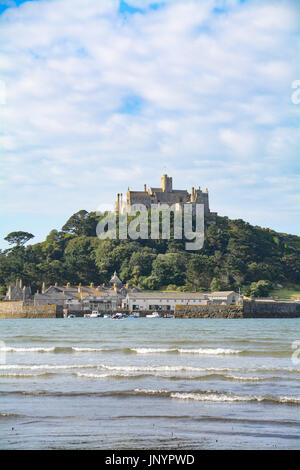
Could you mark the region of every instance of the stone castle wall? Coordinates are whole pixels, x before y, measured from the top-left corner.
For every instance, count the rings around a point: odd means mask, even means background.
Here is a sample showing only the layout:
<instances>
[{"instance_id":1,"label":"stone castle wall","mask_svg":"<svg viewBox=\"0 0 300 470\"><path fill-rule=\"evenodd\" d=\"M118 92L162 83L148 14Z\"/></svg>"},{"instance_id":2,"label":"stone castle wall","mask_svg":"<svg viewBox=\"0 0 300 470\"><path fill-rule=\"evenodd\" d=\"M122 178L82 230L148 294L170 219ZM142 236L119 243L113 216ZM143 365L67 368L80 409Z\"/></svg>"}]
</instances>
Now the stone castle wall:
<instances>
[{"instance_id":1,"label":"stone castle wall","mask_svg":"<svg viewBox=\"0 0 300 470\"><path fill-rule=\"evenodd\" d=\"M144 191L130 191L129 188L126 194L126 211L130 211L131 205L139 205L143 204L147 209L151 209L151 204L167 204L170 206L175 205L182 206L186 203L195 204L204 204L204 211L205 215L210 215L208 189L204 193L200 188L196 189L193 186L191 193L186 190L177 190L173 189L172 178L165 175L161 179L161 188L149 188L147 191L147 186L144 184ZM118 193L115 208L115 212L124 212L123 199L122 193Z\"/></svg>"}]
</instances>

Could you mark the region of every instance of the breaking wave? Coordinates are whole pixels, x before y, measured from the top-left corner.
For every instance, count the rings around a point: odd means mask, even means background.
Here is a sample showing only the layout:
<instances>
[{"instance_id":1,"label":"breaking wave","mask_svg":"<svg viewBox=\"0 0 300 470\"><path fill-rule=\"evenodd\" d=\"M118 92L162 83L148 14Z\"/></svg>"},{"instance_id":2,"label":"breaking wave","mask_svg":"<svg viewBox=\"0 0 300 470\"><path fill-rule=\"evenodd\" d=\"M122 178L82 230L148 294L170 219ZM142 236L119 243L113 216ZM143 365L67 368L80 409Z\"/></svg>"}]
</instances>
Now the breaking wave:
<instances>
[{"instance_id":1,"label":"breaking wave","mask_svg":"<svg viewBox=\"0 0 300 470\"><path fill-rule=\"evenodd\" d=\"M9 352L18 353L37 352L45 352L45 353L49 352L53 352L55 351L55 347L46 348L40 347L23 348L7 347L2 347L1 349L0 347L0 352Z\"/></svg>"},{"instance_id":2,"label":"breaking wave","mask_svg":"<svg viewBox=\"0 0 300 470\"><path fill-rule=\"evenodd\" d=\"M79 353L111 353L134 354L176 354L185 355L183 354L199 355L218 356L239 354L249 356L249 355L260 356L286 356L290 355L290 351L286 350L258 350L244 349L244 350L225 348L182 348L174 347L168 348L152 347L123 347L125 348L98 347L94 346L90 347L64 346L40 347L15 347L9 346L0 348L0 352L11 353L53 353L57 354L62 353L66 354Z\"/></svg>"},{"instance_id":3,"label":"breaking wave","mask_svg":"<svg viewBox=\"0 0 300 470\"><path fill-rule=\"evenodd\" d=\"M265 402L283 404L300 404L300 397L276 396L243 395L237 395L224 392L205 391L195 392L174 392L162 389L163 390L139 389L135 389L134 391L139 394L157 396L164 396L169 397L173 399L188 400L198 401L213 402L248 402L252 401L261 402Z\"/></svg>"},{"instance_id":4,"label":"breaking wave","mask_svg":"<svg viewBox=\"0 0 300 470\"><path fill-rule=\"evenodd\" d=\"M0 370L56 370L89 369L94 369L121 372L154 372L152 373L161 372L189 372L193 373L202 372L212 372L235 373L253 373L257 372L262 373L271 373L273 372L289 374L299 374L299 368L275 368L262 366L254 368L237 368L215 367L196 367L184 365L172 366L163 365L159 366L144 365L138 366L117 366L102 364L40 364L36 365L20 364L0 364Z\"/></svg>"},{"instance_id":5,"label":"breaking wave","mask_svg":"<svg viewBox=\"0 0 300 470\"><path fill-rule=\"evenodd\" d=\"M41 377L50 376L55 375L55 374L47 372L43 372L39 373L0 373L0 377L5 378L24 378Z\"/></svg>"},{"instance_id":6,"label":"breaking wave","mask_svg":"<svg viewBox=\"0 0 300 470\"><path fill-rule=\"evenodd\" d=\"M211 355L216 355L237 354L242 353L242 351L238 350L218 348L202 348L194 349L172 348L132 348L132 350L139 354L143 354L164 353L171 353L188 354Z\"/></svg>"},{"instance_id":7,"label":"breaking wave","mask_svg":"<svg viewBox=\"0 0 300 470\"><path fill-rule=\"evenodd\" d=\"M111 372L99 374L85 373L80 373L78 372L74 374L78 377L89 378L101 378L99 379L106 378L131 378L136 379L140 378L145 377L148 375L146 374L132 374L124 372L125 373Z\"/></svg>"}]
</instances>

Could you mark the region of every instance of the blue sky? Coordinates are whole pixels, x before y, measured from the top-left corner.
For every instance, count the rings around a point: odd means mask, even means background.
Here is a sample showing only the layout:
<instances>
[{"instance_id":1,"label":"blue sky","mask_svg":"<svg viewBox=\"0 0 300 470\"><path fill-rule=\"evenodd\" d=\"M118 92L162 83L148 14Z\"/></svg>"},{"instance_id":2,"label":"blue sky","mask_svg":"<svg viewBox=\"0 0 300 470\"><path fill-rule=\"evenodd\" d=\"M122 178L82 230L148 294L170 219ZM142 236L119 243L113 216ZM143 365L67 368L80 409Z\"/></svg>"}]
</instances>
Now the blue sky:
<instances>
[{"instance_id":1,"label":"blue sky","mask_svg":"<svg viewBox=\"0 0 300 470\"><path fill-rule=\"evenodd\" d=\"M94 210L112 207L117 192L126 192L127 188L142 189L144 183L157 187L164 169L172 176L176 188L183 189L198 186L209 188L211 209L232 218L242 218L252 223L284 232L300 234L297 215L299 206L299 106L291 103L292 81L299 79L299 3L292 0L167 0L160 2L145 0L86 0L0 1L0 104L1 200L0 248L7 247L2 238L13 229L33 232L36 241L43 240L52 228L60 228L70 215L80 209Z\"/></svg>"}]
</instances>

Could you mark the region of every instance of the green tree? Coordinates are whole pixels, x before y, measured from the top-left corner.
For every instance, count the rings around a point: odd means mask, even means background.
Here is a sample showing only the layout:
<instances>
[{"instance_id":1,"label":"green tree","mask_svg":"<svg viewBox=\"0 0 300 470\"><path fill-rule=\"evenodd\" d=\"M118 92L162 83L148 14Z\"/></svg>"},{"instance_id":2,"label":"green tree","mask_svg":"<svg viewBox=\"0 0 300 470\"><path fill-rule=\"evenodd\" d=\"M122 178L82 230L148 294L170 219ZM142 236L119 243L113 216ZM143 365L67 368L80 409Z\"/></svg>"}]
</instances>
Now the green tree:
<instances>
[{"instance_id":1,"label":"green tree","mask_svg":"<svg viewBox=\"0 0 300 470\"><path fill-rule=\"evenodd\" d=\"M15 231L8 234L4 239L5 240L11 245L21 246L23 245L31 239L34 238L34 235L28 232L19 231Z\"/></svg>"},{"instance_id":2,"label":"green tree","mask_svg":"<svg viewBox=\"0 0 300 470\"><path fill-rule=\"evenodd\" d=\"M213 277L215 265L214 264L214 260L208 256L200 254L192 254L189 261L186 274L187 278L187 283L188 287L192 290L196 290L203 289L207 290L210 286Z\"/></svg>"},{"instance_id":3,"label":"green tree","mask_svg":"<svg viewBox=\"0 0 300 470\"><path fill-rule=\"evenodd\" d=\"M222 288L220 280L214 277L211 282L210 287L211 292L220 291L221 287Z\"/></svg>"},{"instance_id":4,"label":"green tree","mask_svg":"<svg viewBox=\"0 0 300 470\"><path fill-rule=\"evenodd\" d=\"M251 283L250 286L250 290L249 292L251 297L267 297L272 287L272 284L267 280L259 280L261 281Z\"/></svg>"},{"instance_id":5,"label":"green tree","mask_svg":"<svg viewBox=\"0 0 300 470\"><path fill-rule=\"evenodd\" d=\"M153 262L152 275L157 278L158 278L161 286L166 286L170 284L183 285L185 284L186 277L187 255L183 253L173 253L159 254Z\"/></svg>"},{"instance_id":6,"label":"green tree","mask_svg":"<svg viewBox=\"0 0 300 470\"><path fill-rule=\"evenodd\" d=\"M85 210L80 210L71 216L62 228L62 232L66 232L80 236L84 235L87 236L96 236L96 229L99 218L94 211L89 213Z\"/></svg>"},{"instance_id":7,"label":"green tree","mask_svg":"<svg viewBox=\"0 0 300 470\"><path fill-rule=\"evenodd\" d=\"M79 236L71 240L70 240L65 250L65 257L66 267L70 282L78 283L79 282L87 284L94 282L99 282L102 280L98 272L97 267L93 258L92 253L93 248L91 242L91 237Z\"/></svg>"}]
</instances>

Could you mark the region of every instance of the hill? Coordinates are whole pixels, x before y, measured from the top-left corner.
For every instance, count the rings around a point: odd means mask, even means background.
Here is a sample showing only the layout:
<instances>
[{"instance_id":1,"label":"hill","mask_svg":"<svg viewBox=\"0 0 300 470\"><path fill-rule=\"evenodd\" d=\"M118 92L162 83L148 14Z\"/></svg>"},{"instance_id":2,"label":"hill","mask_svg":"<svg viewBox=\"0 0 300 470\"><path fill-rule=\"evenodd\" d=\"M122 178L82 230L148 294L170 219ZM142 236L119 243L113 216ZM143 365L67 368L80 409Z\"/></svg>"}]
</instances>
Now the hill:
<instances>
[{"instance_id":1,"label":"hill","mask_svg":"<svg viewBox=\"0 0 300 470\"><path fill-rule=\"evenodd\" d=\"M14 247L0 253L0 283L1 295L5 292L7 285L22 277L24 285L31 285L33 290L40 289L43 281L47 284L60 283L83 284L107 282L115 270L124 283L139 285L145 289L193 290L195 291L241 289L245 295L265 296L279 285L289 285L296 286L300 284L300 237L282 233L252 225L240 219L234 220L217 216L215 224L206 227L204 246L200 251L192 252L184 250L184 240L99 240L96 236L96 227L100 217L93 212L89 213L83 210L73 214L60 231L52 230L44 242L25 246L26 241L32 238L32 234L21 232L15 232L6 237Z\"/></svg>"}]
</instances>

